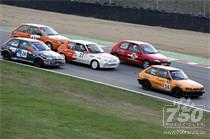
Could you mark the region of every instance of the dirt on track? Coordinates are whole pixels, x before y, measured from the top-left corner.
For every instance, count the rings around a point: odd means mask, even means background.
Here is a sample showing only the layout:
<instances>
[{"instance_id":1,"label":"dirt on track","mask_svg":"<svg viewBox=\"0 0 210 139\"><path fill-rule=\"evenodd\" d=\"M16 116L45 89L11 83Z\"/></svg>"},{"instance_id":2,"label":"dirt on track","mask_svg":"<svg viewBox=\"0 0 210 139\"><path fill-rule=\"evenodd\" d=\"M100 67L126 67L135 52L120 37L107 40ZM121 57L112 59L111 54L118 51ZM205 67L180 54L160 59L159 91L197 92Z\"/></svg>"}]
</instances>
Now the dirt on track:
<instances>
[{"instance_id":1,"label":"dirt on track","mask_svg":"<svg viewBox=\"0 0 210 139\"><path fill-rule=\"evenodd\" d=\"M141 25L125 23L98 19L88 17L84 17L66 14L57 13L45 11L23 8L16 7L4 5L0 5L0 25L8 25L17 26L23 23L36 23L48 25L56 29L60 33L79 35L86 36L103 40L115 41L116 42L120 40L126 39L139 40L149 42L153 44L158 49L176 52L183 53L206 58L210 58L210 33L205 33L195 32L183 30L178 30L159 27L156 27Z\"/></svg>"}]
</instances>

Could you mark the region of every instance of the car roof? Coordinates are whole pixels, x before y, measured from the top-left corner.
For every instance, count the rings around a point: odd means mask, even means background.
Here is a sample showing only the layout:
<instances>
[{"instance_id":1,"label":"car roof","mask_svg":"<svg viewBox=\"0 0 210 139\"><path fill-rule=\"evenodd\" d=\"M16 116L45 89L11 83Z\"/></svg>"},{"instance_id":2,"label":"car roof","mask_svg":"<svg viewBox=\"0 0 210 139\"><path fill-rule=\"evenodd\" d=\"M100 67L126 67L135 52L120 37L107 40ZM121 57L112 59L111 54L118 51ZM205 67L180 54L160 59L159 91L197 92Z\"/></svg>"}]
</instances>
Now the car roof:
<instances>
[{"instance_id":1,"label":"car roof","mask_svg":"<svg viewBox=\"0 0 210 139\"><path fill-rule=\"evenodd\" d=\"M121 42L126 42L138 44L138 45L145 44L149 44L146 42L133 40L124 40Z\"/></svg>"},{"instance_id":2,"label":"car roof","mask_svg":"<svg viewBox=\"0 0 210 139\"><path fill-rule=\"evenodd\" d=\"M26 41L31 42L39 42L41 41L29 38L16 37L11 38L13 39L17 39Z\"/></svg>"},{"instance_id":3,"label":"car roof","mask_svg":"<svg viewBox=\"0 0 210 139\"><path fill-rule=\"evenodd\" d=\"M46 25L39 24L31 23L25 23L20 25L25 25L38 27L49 27Z\"/></svg>"},{"instance_id":4,"label":"car roof","mask_svg":"<svg viewBox=\"0 0 210 139\"><path fill-rule=\"evenodd\" d=\"M96 44L96 43L88 41L82 40L71 40L71 42L80 43L85 45L90 44Z\"/></svg>"},{"instance_id":5,"label":"car roof","mask_svg":"<svg viewBox=\"0 0 210 139\"><path fill-rule=\"evenodd\" d=\"M155 65L150 66L153 67L161 69L164 69L169 71L178 70L182 70L174 67L169 66Z\"/></svg>"}]
</instances>

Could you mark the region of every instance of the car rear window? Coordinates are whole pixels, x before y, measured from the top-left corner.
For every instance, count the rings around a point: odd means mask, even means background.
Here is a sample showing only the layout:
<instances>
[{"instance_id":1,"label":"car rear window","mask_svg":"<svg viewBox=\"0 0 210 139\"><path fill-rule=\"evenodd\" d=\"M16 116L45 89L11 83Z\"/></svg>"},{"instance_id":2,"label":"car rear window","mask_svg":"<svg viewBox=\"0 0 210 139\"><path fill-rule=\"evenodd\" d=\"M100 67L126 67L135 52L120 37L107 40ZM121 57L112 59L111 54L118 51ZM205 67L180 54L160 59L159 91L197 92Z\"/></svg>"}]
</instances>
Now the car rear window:
<instances>
[{"instance_id":1,"label":"car rear window","mask_svg":"<svg viewBox=\"0 0 210 139\"><path fill-rule=\"evenodd\" d=\"M147 70L145 72L152 75L156 76L158 71L156 68L150 67L152 68L150 68Z\"/></svg>"},{"instance_id":2,"label":"car rear window","mask_svg":"<svg viewBox=\"0 0 210 139\"><path fill-rule=\"evenodd\" d=\"M128 49L129 43L127 42L123 42L120 46L121 49Z\"/></svg>"},{"instance_id":3,"label":"car rear window","mask_svg":"<svg viewBox=\"0 0 210 139\"><path fill-rule=\"evenodd\" d=\"M9 46L14 47L18 47L19 43L19 40L13 39L14 40L10 40L7 44Z\"/></svg>"},{"instance_id":4,"label":"car rear window","mask_svg":"<svg viewBox=\"0 0 210 139\"><path fill-rule=\"evenodd\" d=\"M28 29L28 26L27 25L24 25L20 26L17 30L20 32L25 32L26 33Z\"/></svg>"}]
</instances>

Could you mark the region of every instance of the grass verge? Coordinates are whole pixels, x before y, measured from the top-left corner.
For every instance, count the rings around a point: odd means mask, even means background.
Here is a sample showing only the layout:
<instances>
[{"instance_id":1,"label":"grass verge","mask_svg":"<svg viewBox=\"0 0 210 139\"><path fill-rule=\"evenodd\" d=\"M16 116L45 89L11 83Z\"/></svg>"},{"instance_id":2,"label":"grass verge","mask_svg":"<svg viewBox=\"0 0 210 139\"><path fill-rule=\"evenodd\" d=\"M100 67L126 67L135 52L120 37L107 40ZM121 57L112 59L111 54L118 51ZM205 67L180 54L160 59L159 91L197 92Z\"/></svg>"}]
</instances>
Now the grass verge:
<instances>
[{"instance_id":1,"label":"grass verge","mask_svg":"<svg viewBox=\"0 0 210 139\"><path fill-rule=\"evenodd\" d=\"M154 99L122 90L78 79L56 74L11 63L0 61L1 72L0 95L0 132L1 138L8 139L39 139L37 138L64 139L66 138L71 139L127 139L152 138L171 139L176 138L182 139L192 138L208 138L208 134L204 135L163 135L164 129L162 126L162 107L166 104ZM208 124L210 120L209 115L205 116Z\"/></svg>"}]
</instances>

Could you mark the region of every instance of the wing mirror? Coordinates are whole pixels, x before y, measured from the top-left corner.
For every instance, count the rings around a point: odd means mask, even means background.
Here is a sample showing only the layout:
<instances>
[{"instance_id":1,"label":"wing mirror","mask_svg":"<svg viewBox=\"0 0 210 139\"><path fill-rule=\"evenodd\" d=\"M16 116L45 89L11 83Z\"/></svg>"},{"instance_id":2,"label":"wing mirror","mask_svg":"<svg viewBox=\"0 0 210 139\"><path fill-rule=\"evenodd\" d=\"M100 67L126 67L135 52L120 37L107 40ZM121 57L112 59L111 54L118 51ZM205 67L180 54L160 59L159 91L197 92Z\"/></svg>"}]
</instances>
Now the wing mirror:
<instances>
[{"instance_id":1,"label":"wing mirror","mask_svg":"<svg viewBox=\"0 0 210 139\"><path fill-rule=\"evenodd\" d=\"M32 46L31 48L30 46L27 50L27 51L32 52L33 50Z\"/></svg>"}]
</instances>

